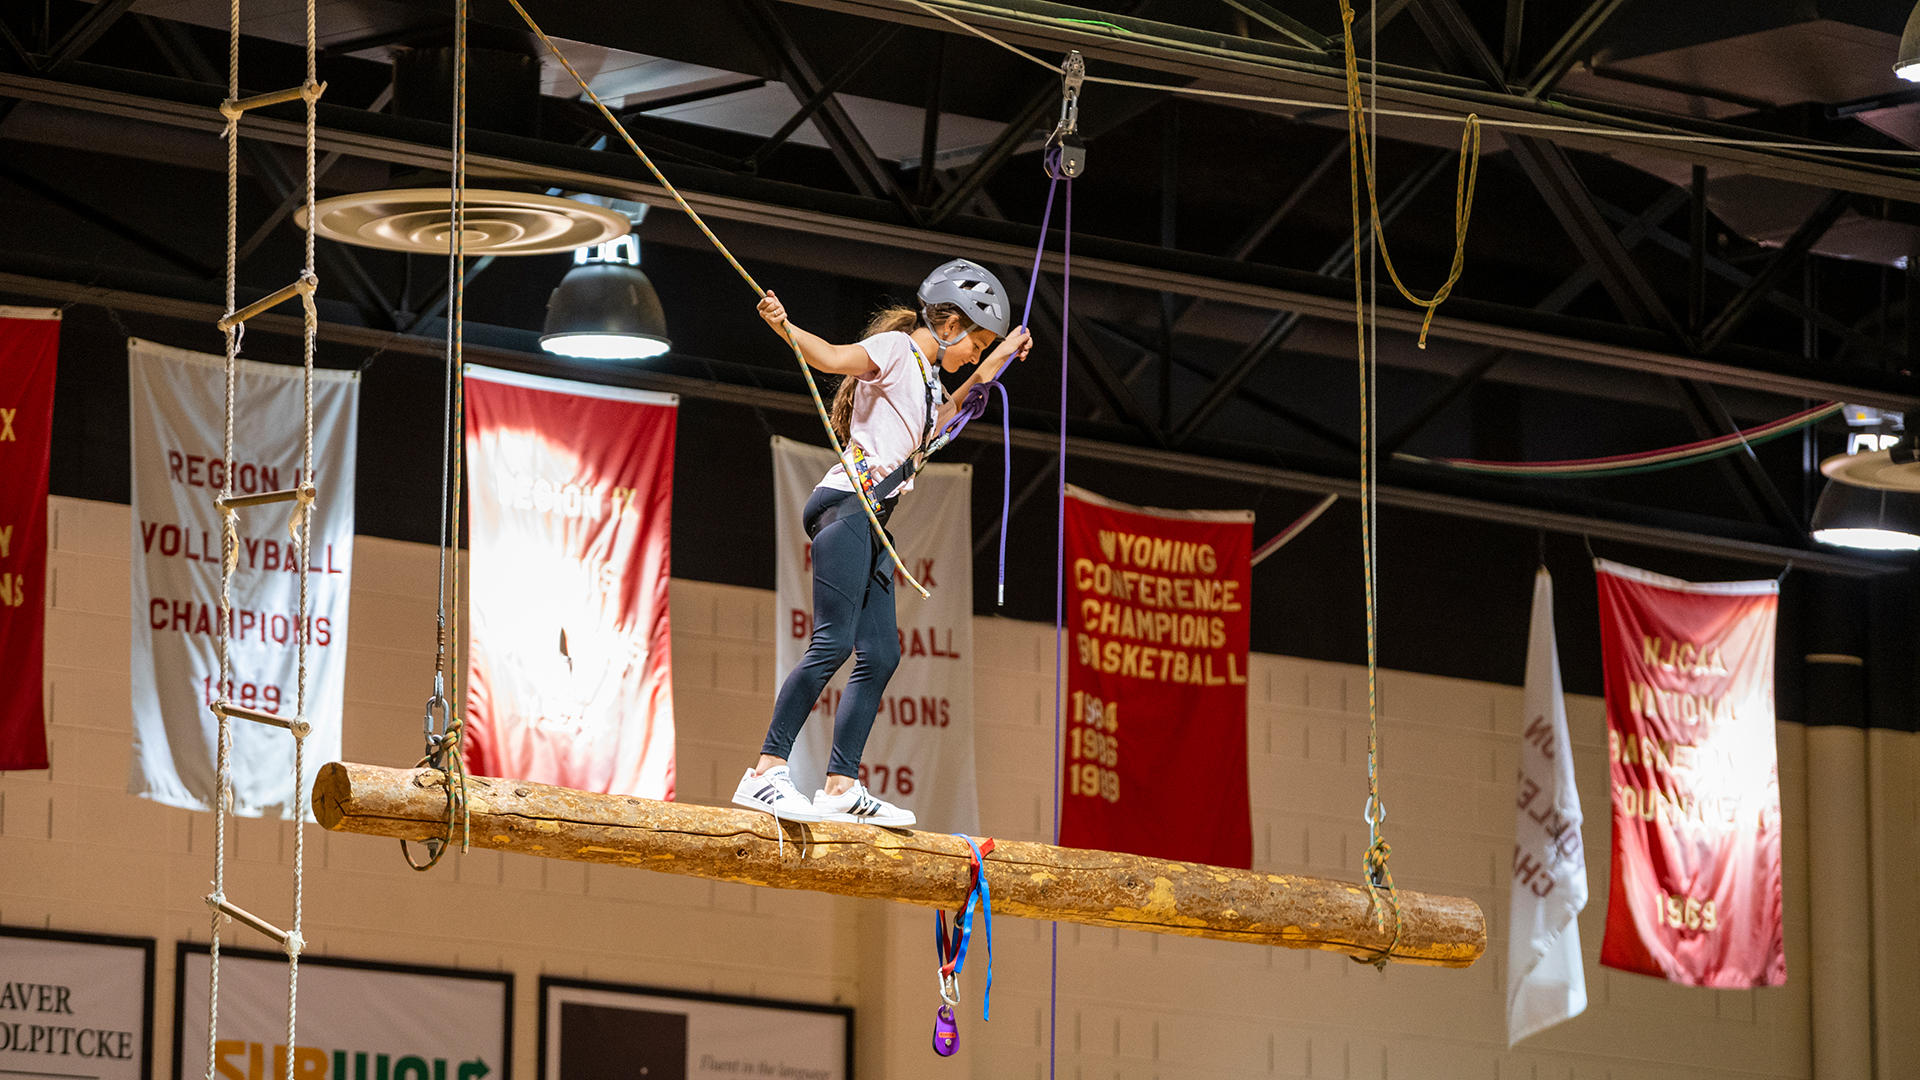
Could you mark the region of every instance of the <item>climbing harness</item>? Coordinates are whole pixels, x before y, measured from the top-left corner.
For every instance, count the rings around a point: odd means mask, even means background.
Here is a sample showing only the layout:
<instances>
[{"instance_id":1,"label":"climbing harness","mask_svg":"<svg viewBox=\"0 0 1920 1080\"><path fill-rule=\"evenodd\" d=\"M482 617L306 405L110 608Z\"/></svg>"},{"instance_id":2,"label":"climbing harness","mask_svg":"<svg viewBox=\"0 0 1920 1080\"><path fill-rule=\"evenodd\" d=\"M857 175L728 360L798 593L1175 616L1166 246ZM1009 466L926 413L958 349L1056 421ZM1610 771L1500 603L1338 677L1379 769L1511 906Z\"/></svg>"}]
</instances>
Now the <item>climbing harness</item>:
<instances>
[{"instance_id":1,"label":"climbing harness","mask_svg":"<svg viewBox=\"0 0 1920 1080\"><path fill-rule=\"evenodd\" d=\"M404 859L416 872L432 869L452 845L456 819L460 825L462 854L470 848L470 822L463 740L465 720L460 711L459 666L453 651L458 648L459 510L455 504L462 486L463 458L463 352L465 260L466 142L468 0L457 0L455 18L452 137L450 150L447 355L443 391L441 499L434 683L423 716L425 752L415 767L441 771L446 788L447 817L442 836L426 840L427 861L416 862L406 839L399 840Z\"/></svg>"},{"instance_id":2,"label":"climbing harness","mask_svg":"<svg viewBox=\"0 0 1920 1080\"><path fill-rule=\"evenodd\" d=\"M971 942L974 913L977 907L981 915L982 934L987 950L987 970L982 996L982 1021L989 1021L992 983L992 938L990 890L984 868L984 857L994 850L995 842L991 837L977 841L968 835L955 833L969 846L971 863L968 892L961 911L954 913L952 931L948 931L945 909L936 911L936 933L937 973L943 1005L937 1008L933 1047L940 1056L950 1056L957 1050L958 1030L955 1011L960 1003L959 976L963 970Z\"/></svg>"},{"instance_id":3,"label":"climbing harness","mask_svg":"<svg viewBox=\"0 0 1920 1080\"><path fill-rule=\"evenodd\" d=\"M633 138L615 114L608 108L552 40L539 26L518 0L507 0L529 28L542 42L657 181L755 294L763 298L767 292L706 224L704 220ZM809 366L789 331L783 334L802 372L831 447L849 478L857 474L832 426L830 415ZM855 492L878 543L883 546L901 577L925 598L930 593L906 567L880 521L875 507L862 486L855 483Z\"/></svg>"},{"instance_id":4,"label":"climbing harness","mask_svg":"<svg viewBox=\"0 0 1920 1080\"><path fill-rule=\"evenodd\" d=\"M278 942L288 958L287 1047L295 1046L302 930L306 804L304 741L311 729L307 716L311 507L318 493L314 469L314 365L318 320L313 296L318 287L313 229L306 230L303 268L296 281L243 308L237 308L238 150L242 118L251 109L297 100L305 103L304 149L307 220L312 220L315 194L316 107L327 86L317 78L316 2L305 4L306 74L301 86L241 99L239 76L241 29L239 0L229 0L228 94L218 108L227 121L221 136L227 145L225 313L215 324L225 338L223 460L235 461L235 418L239 360L247 320L297 296L303 306L303 431L301 468L294 488L251 495L234 494L234 470L228 468L216 505L222 517L220 612L216 637L220 669L220 696L210 706L217 722L214 879L212 892L204 898L211 909L206 1079L215 1080L219 1026L221 927L235 920ZM233 580L240 554L239 511L278 502L293 503L288 525L300 564L296 638L298 675L294 715L289 717L236 705L229 700L232 684ZM291 926L284 930L228 900L225 892L226 818L233 812L232 727L235 718L281 728L293 736L294 885ZM294 1080L295 1055L287 1053L283 1080Z\"/></svg>"}]
</instances>

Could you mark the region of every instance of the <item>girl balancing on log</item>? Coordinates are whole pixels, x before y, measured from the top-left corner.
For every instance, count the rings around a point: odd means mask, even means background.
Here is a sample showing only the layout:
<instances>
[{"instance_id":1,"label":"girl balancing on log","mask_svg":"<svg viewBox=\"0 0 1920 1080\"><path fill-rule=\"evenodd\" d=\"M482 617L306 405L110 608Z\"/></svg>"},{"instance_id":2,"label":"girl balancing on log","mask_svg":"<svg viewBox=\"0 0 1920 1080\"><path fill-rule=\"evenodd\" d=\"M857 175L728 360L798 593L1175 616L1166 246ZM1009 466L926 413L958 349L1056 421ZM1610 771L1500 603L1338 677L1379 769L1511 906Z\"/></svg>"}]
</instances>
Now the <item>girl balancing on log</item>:
<instances>
[{"instance_id":1,"label":"girl balancing on log","mask_svg":"<svg viewBox=\"0 0 1920 1080\"><path fill-rule=\"evenodd\" d=\"M883 525L912 481L913 470L970 390L995 378L1011 360L1024 359L1032 342L1025 326L1009 331L1010 307L1005 289L993 273L958 258L935 269L919 287L919 310L894 305L875 314L858 344L835 345L790 323L781 301L768 290L757 311L776 332L790 336L808 365L843 377L832 404L830 423L859 475L850 479L841 463L831 467L804 505L803 526L812 543L814 630L805 657L788 675L777 697L769 729L756 767L746 770L732 802L798 822L841 821L905 828L916 823L914 813L872 796L858 780L861 756L888 682L899 662L893 569L853 490L860 482ZM835 717L833 747L824 787L810 801L794 786L786 759L826 683L852 653L856 660ZM986 359L950 399L936 370L954 371Z\"/></svg>"}]
</instances>

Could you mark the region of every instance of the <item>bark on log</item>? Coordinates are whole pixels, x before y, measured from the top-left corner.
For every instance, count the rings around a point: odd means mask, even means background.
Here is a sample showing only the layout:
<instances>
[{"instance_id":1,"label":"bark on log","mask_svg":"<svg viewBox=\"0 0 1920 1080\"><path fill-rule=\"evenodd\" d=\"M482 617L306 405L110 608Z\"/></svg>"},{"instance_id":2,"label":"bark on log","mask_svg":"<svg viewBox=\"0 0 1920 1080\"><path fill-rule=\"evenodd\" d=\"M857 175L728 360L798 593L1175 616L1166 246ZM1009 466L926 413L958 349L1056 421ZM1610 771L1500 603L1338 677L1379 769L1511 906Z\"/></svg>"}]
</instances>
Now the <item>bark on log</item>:
<instances>
[{"instance_id":1,"label":"bark on log","mask_svg":"<svg viewBox=\"0 0 1920 1080\"><path fill-rule=\"evenodd\" d=\"M953 909L965 900L970 859L966 843L954 836L860 825L779 823L786 837L781 855L774 818L760 812L588 793L527 782L473 777L467 783L473 845L530 855L619 865L777 888L802 889ZM1379 930L1364 886L1333 880L1256 872L1018 841L999 841L986 862L996 914L1336 952L1371 961L1390 946L1394 961L1448 967L1469 967L1486 949L1484 914L1472 900L1400 890L1401 934ZM329 830L420 840L442 836L448 807L444 773L331 762L317 776L312 801L318 821Z\"/></svg>"}]
</instances>

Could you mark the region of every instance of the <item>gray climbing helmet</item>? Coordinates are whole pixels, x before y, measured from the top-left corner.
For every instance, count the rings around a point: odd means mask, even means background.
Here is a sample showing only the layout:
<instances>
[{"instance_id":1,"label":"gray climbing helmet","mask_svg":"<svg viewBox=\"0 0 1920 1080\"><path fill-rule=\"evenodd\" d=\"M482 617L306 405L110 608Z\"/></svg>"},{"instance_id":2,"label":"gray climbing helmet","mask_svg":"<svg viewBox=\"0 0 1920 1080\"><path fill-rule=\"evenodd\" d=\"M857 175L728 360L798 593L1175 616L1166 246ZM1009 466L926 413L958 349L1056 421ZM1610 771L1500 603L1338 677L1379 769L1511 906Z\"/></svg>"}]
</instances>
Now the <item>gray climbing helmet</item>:
<instances>
[{"instance_id":1,"label":"gray climbing helmet","mask_svg":"<svg viewBox=\"0 0 1920 1080\"><path fill-rule=\"evenodd\" d=\"M933 305L945 303L956 305L976 326L989 330L996 338L1005 337L1010 328L1010 305L1006 290L997 276L980 265L964 259L954 259L935 269L922 283L917 293L924 316ZM958 338L943 345L957 344Z\"/></svg>"}]
</instances>

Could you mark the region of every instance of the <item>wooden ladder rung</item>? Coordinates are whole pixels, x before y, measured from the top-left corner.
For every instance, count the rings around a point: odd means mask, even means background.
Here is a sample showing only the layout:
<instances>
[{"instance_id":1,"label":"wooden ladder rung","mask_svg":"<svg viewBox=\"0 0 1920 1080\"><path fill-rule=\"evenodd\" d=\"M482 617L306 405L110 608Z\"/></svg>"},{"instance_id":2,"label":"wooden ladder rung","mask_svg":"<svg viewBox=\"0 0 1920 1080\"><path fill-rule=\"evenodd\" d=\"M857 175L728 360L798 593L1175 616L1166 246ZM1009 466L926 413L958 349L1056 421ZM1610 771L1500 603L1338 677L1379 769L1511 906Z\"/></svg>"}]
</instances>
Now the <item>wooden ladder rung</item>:
<instances>
[{"instance_id":1,"label":"wooden ladder rung","mask_svg":"<svg viewBox=\"0 0 1920 1080\"><path fill-rule=\"evenodd\" d=\"M245 307L218 320L216 326L223 332L299 295L312 293L316 286L315 282L303 278Z\"/></svg>"},{"instance_id":2,"label":"wooden ladder rung","mask_svg":"<svg viewBox=\"0 0 1920 1080\"><path fill-rule=\"evenodd\" d=\"M292 502L304 496L310 501L315 497L316 489L311 485L302 485L296 488L284 489L249 495L238 495L230 497L216 497L216 504L222 507L231 508L251 507L278 502Z\"/></svg>"},{"instance_id":3,"label":"wooden ladder rung","mask_svg":"<svg viewBox=\"0 0 1920 1080\"><path fill-rule=\"evenodd\" d=\"M230 120L237 120L245 111L295 100L318 101L326 89L326 82L306 82L300 86L239 99L225 99L219 107L219 111Z\"/></svg>"},{"instance_id":4,"label":"wooden ladder rung","mask_svg":"<svg viewBox=\"0 0 1920 1080\"><path fill-rule=\"evenodd\" d=\"M297 935L283 930L217 895L209 894L204 899L207 904L232 920L237 921L278 942L291 954L297 954L304 944Z\"/></svg>"},{"instance_id":5,"label":"wooden ladder rung","mask_svg":"<svg viewBox=\"0 0 1920 1080\"><path fill-rule=\"evenodd\" d=\"M288 730L298 738L305 738L310 732L310 724L302 719L295 717L286 717L234 705L227 702L214 702L213 709L230 719L243 719Z\"/></svg>"}]
</instances>

